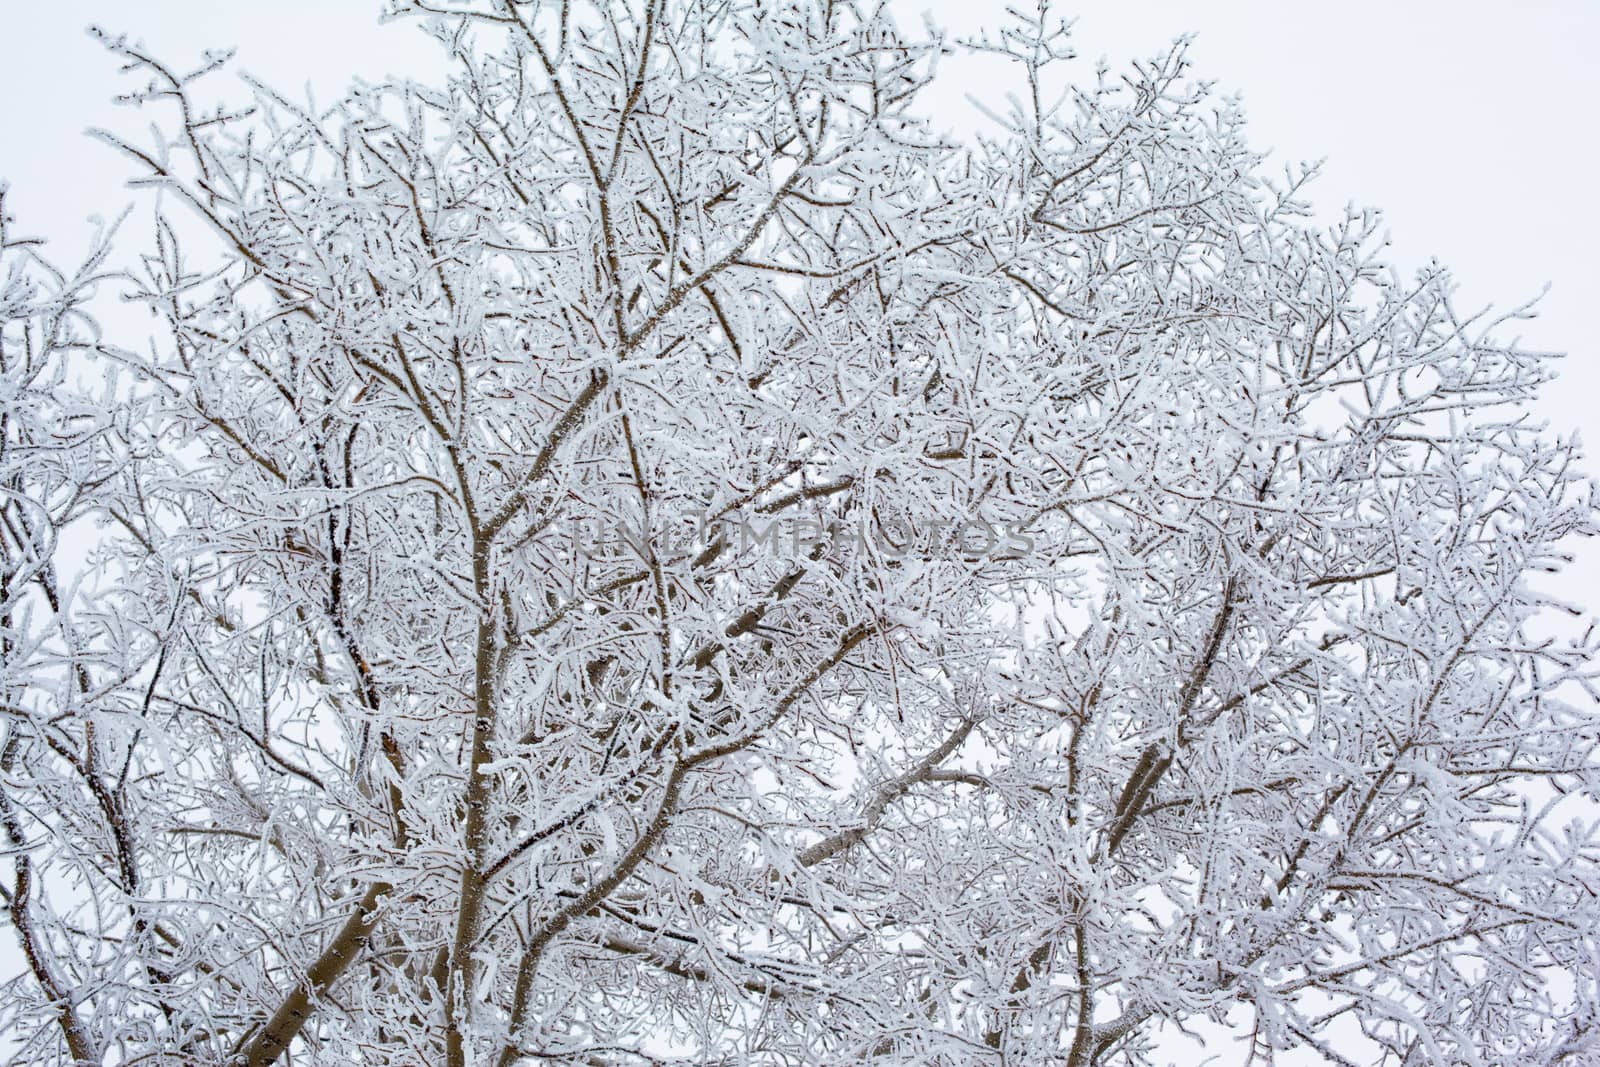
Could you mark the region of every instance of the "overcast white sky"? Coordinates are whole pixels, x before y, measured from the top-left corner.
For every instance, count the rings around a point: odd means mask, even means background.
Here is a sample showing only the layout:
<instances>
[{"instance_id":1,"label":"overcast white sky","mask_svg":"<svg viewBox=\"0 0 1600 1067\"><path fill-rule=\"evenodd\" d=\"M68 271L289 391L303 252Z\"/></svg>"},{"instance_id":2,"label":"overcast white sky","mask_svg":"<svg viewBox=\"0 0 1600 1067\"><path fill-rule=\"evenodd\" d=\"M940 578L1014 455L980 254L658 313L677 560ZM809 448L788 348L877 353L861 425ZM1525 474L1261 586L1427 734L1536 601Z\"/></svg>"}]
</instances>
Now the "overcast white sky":
<instances>
[{"instance_id":1,"label":"overcast white sky","mask_svg":"<svg viewBox=\"0 0 1600 1067\"><path fill-rule=\"evenodd\" d=\"M1328 209L1352 200L1385 209L1399 262L1409 268L1435 255L1458 272L1464 306L1516 304L1552 284L1540 317L1521 331L1528 345L1570 352L1559 386L1544 399L1543 411L1557 428L1579 428L1600 443L1600 357L1587 316L1600 294L1600 211L1596 207L1596 101L1600 99L1600 4L1592 0L1357 0L1293 4L1275 0L1081 0L1057 9L1078 16L1079 67L1086 78L1101 54L1115 61L1157 51L1179 33L1196 32L1195 69L1245 100L1256 144L1276 150L1279 163L1327 156L1330 164L1315 196ZM411 24L377 24L378 0L274 0L267 4L208 0L5 0L0 23L0 175L13 183L12 207L24 229L58 240L62 253L81 247L89 214L113 215L131 196L119 186L128 169L110 150L81 136L91 124L131 129L141 118L108 102L124 83L109 58L82 31L91 22L141 38L159 54L181 64L205 47L237 45L241 67L292 93L310 82L325 100L352 76L437 70L436 48ZM1004 4L985 0L890 0L907 23L930 11L935 20L963 31L1000 17ZM969 109L962 94L989 87L969 71L939 91L935 102L958 126ZM1600 589L1600 545L1582 568Z\"/></svg>"}]
</instances>

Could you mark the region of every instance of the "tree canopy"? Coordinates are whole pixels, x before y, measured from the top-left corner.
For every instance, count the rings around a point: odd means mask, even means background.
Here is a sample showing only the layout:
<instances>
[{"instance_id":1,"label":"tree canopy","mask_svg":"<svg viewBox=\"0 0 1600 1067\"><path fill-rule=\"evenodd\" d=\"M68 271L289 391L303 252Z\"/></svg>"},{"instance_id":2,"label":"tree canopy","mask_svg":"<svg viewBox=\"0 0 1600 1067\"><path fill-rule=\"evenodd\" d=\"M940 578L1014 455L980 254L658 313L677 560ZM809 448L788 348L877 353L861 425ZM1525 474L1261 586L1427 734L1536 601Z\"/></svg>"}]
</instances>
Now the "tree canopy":
<instances>
[{"instance_id":1,"label":"tree canopy","mask_svg":"<svg viewBox=\"0 0 1600 1067\"><path fill-rule=\"evenodd\" d=\"M0 204L0 468L3 904L23 952L0 1013L17 1062L96 1064L1155 1064L1208 1024L1244 1038L1239 1058L1298 1048L1312 1063L1596 1063L1600 970L1593 640L1548 638L1548 577L1596 516L1576 447L1529 416L1552 359L1502 341L1504 322L1457 313L1445 269L1396 270L1375 212L1314 218L1300 169L1276 174L1246 142L1240 107L1191 76L1184 44L1122 71L1073 65L1063 23L1041 10L967 45L905 33L877 4L847 0L631 0L602 3L396 0L452 57L447 81L363 84L317 111L255 82L228 82L222 53L179 67L107 33L158 125L145 142L106 133L154 213L124 269L106 236L81 270L57 270ZM956 46L1009 59L985 134L957 141L930 122L918 97ZM149 342L100 331L94 302L113 291L150 310Z\"/></svg>"}]
</instances>

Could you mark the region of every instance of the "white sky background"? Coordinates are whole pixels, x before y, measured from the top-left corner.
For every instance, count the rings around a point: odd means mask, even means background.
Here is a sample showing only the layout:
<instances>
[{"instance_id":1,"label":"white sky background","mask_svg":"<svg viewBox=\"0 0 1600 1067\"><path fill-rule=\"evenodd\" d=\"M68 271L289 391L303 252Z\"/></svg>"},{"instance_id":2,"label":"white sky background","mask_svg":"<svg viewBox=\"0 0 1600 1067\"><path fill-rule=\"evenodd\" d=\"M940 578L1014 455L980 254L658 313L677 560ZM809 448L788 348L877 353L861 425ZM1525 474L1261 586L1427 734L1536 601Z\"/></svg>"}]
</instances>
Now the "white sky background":
<instances>
[{"instance_id":1,"label":"white sky background","mask_svg":"<svg viewBox=\"0 0 1600 1067\"><path fill-rule=\"evenodd\" d=\"M1561 432L1578 428L1600 453L1600 340L1587 319L1600 301L1600 128L1593 111L1600 96L1600 3L1595 0L1353 0L1289 3L1282 0L1079 0L1060 9L1077 17L1075 78L1087 82L1102 54L1113 63L1156 53L1178 34L1194 31L1193 71L1244 97L1254 145L1275 151L1271 167L1328 156L1327 169L1310 193L1326 215L1349 201L1384 208L1398 265L1406 272L1435 257L1454 269L1466 311L1491 302L1506 311L1552 284L1537 319L1519 329L1526 346L1570 353L1537 412ZM409 23L377 24L379 0L0 0L0 178L11 182L8 204L22 231L51 239L59 262L82 252L93 215L113 217L136 197L121 186L132 165L82 133L92 125L133 133L153 117L111 105L111 96L136 86L83 30L91 22L138 39L173 66L191 67L205 47L239 46L238 65L295 98L309 81L321 102L334 98L353 74L375 79L392 72L427 78L441 67L437 47ZM941 123L963 128L978 120L964 96L970 90L1003 105L987 66L951 63L929 99ZM1002 19L1004 3L987 0L890 0L907 29L915 29L923 11L961 33ZM1564 598L1600 611L1600 541L1580 546L1580 565L1555 586ZM144 244L149 198L141 194L124 244ZM1600 474L1600 454L1587 467Z\"/></svg>"}]
</instances>

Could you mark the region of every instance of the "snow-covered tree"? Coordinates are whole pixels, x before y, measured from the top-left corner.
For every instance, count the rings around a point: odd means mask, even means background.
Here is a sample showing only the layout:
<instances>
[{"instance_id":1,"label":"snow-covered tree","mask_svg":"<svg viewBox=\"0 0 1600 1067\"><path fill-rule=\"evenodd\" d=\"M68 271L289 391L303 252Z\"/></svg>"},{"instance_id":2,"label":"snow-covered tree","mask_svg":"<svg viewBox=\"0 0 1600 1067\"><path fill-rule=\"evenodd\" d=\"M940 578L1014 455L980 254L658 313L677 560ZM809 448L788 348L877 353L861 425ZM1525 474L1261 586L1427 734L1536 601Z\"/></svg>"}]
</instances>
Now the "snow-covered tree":
<instances>
[{"instance_id":1,"label":"snow-covered tree","mask_svg":"<svg viewBox=\"0 0 1600 1067\"><path fill-rule=\"evenodd\" d=\"M1162 1064L1188 1027L1235 1035L1250 1061L1469 1064L1600 1063L1600 851L1592 641L1550 639L1548 576L1595 515L1573 443L1547 435L1528 413L1551 360L1497 340L1504 324L1458 315L1442 268L1404 277L1386 262L1376 214L1315 223L1297 170L1275 180L1245 141L1238 107L1189 77L1183 45L1125 71L1075 72L1057 19L1018 15L973 48L1011 60L1013 103L996 86L988 135L952 144L918 103L949 43L906 34L868 0L617 0L603 3L395 0L391 15L421 19L453 60L447 82L360 84L330 108L298 103L261 85L214 91L225 56L180 69L110 35L159 131L142 142L105 134L158 202L148 250L109 284L103 243L81 272L57 274L8 221L0 271L4 907L23 950L0 1015L17 1062L99 1064ZM115 289L158 322L149 343L100 334L85 309Z\"/></svg>"}]
</instances>

